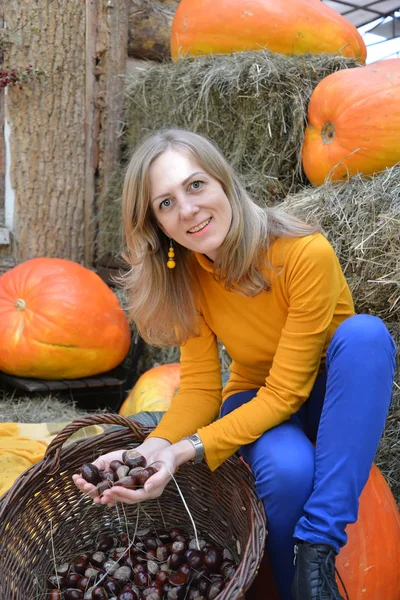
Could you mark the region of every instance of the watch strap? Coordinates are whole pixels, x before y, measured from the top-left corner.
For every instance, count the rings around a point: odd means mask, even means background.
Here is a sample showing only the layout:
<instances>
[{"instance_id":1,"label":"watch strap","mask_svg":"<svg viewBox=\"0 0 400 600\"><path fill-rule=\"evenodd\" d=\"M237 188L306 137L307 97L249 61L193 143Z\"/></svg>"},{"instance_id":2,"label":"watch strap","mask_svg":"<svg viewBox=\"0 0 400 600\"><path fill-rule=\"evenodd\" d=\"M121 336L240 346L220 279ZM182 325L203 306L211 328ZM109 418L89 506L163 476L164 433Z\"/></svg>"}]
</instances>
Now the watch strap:
<instances>
[{"instance_id":1,"label":"watch strap","mask_svg":"<svg viewBox=\"0 0 400 600\"><path fill-rule=\"evenodd\" d=\"M194 434L184 438L190 441L194 447L195 451L195 455L194 460L190 461L192 464L196 464L202 461L204 457L204 446L198 434Z\"/></svg>"}]
</instances>

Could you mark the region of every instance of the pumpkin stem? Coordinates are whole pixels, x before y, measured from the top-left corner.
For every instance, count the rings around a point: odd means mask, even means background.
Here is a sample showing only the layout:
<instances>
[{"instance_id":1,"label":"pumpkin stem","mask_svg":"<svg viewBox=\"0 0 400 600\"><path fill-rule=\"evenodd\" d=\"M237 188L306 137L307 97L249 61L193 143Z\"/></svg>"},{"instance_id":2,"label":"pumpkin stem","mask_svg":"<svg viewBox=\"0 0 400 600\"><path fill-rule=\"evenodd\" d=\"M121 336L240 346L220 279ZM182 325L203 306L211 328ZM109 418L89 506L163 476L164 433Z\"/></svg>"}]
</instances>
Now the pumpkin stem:
<instances>
[{"instance_id":1,"label":"pumpkin stem","mask_svg":"<svg viewBox=\"0 0 400 600\"><path fill-rule=\"evenodd\" d=\"M336 130L335 126L332 122L328 121L323 127L321 133L321 135L323 143L327 145L333 143L336 137Z\"/></svg>"},{"instance_id":2,"label":"pumpkin stem","mask_svg":"<svg viewBox=\"0 0 400 600\"><path fill-rule=\"evenodd\" d=\"M26 310L26 302L22 299L18 299L15 303L15 308L16 306L17 310L22 311Z\"/></svg>"}]
</instances>

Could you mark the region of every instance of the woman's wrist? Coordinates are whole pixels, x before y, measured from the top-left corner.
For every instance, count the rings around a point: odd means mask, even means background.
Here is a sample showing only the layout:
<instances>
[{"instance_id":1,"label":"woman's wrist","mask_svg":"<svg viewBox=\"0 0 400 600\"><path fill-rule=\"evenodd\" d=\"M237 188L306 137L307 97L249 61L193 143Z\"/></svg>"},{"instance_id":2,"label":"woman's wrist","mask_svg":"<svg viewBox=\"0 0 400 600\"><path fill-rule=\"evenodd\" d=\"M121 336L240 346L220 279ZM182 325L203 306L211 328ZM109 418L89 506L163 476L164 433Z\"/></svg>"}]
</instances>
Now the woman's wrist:
<instances>
[{"instance_id":1,"label":"woman's wrist","mask_svg":"<svg viewBox=\"0 0 400 600\"><path fill-rule=\"evenodd\" d=\"M187 462L192 461L195 457L195 450L193 445L188 439L183 439L178 442L172 445L171 449L172 449L175 456L176 462L176 466L178 467Z\"/></svg>"},{"instance_id":2,"label":"woman's wrist","mask_svg":"<svg viewBox=\"0 0 400 600\"><path fill-rule=\"evenodd\" d=\"M153 437L149 437L141 444L141 448L145 450L147 452L152 452L165 449L166 448L170 446L171 446L171 442L170 442L164 438Z\"/></svg>"}]
</instances>

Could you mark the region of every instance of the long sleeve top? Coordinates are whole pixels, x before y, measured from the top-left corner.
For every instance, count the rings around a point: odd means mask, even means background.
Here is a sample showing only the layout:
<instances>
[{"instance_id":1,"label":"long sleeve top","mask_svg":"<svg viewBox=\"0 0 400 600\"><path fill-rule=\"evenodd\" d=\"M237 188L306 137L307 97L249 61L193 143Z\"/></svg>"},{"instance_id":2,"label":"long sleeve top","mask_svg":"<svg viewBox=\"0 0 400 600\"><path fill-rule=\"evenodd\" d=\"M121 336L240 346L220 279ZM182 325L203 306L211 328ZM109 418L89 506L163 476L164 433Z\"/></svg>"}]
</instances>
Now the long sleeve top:
<instances>
[{"instance_id":1,"label":"long sleeve top","mask_svg":"<svg viewBox=\"0 0 400 600\"><path fill-rule=\"evenodd\" d=\"M342 321L354 314L352 297L334 250L325 237L319 233L297 238L281 237L274 241L266 252L265 277L271 284L271 290L249 297L228 289L213 276L213 263L203 255L198 254L196 266L200 289L199 336L190 338L181 348L181 375L180 388L167 412L151 435L164 438L173 443L197 431L204 445L206 461L212 471L242 446L256 440L266 431L290 418L308 398L317 375L323 369L326 351L333 334ZM258 389L255 398L218 420L221 403L233 394L252 389ZM217 342L219 338L232 359L228 383L222 391L220 365Z\"/></svg>"}]
</instances>

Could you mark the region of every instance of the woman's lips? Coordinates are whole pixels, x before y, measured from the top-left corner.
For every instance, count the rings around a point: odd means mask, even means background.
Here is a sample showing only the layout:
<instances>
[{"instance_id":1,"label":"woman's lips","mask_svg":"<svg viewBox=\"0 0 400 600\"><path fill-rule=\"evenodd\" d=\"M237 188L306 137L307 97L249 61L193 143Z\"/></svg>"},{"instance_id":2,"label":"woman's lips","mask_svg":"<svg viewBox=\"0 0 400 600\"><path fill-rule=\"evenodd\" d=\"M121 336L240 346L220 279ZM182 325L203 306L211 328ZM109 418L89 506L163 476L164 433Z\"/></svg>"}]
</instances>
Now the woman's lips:
<instances>
[{"instance_id":1,"label":"woman's lips","mask_svg":"<svg viewBox=\"0 0 400 600\"><path fill-rule=\"evenodd\" d=\"M211 217L210 217L189 230L188 229L188 233L191 235L194 235L202 232L207 228L211 221Z\"/></svg>"}]
</instances>

